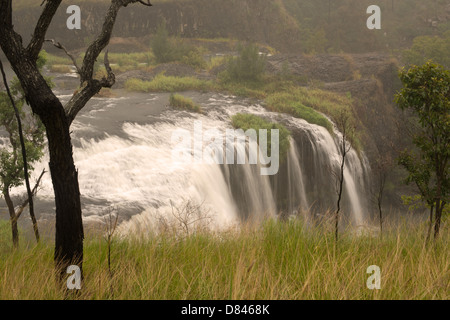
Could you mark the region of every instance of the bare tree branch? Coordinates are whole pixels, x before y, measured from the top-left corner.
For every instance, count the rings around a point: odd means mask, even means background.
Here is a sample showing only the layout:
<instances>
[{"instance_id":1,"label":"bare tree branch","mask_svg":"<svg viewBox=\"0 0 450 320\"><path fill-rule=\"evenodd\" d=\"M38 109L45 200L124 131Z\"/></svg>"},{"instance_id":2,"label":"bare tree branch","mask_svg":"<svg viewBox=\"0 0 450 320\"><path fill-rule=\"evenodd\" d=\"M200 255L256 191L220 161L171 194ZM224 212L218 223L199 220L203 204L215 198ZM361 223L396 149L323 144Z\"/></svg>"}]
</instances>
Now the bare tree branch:
<instances>
[{"instance_id":1,"label":"bare tree branch","mask_svg":"<svg viewBox=\"0 0 450 320\"><path fill-rule=\"evenodd\" d=\"M46 42L50 42L57 48L63 50L66 54L72 61L72 62L76 69L78 73L79 74L80 74L80 70L77 64L75 57L59 42L57 42L53 39L45 39Z\"/></svg>"},{"instance_id":2,"label":"bare tree branch","mask_svg":"<svg viewBox=\"0 0 450 320\"><path fill-rule=\"evenodd\" d=\"M94 65L98 56L104 48L108 45L112 32L115 21L117 17L118 12L122 6L126 5L133 1L112 0L111 4L106 15L101 32L95 40L91 43L86 52L81 69L81 78L80 80L81 84L88 81L92 80L93 74Z\"/></svg>"},{"instance_id":3,"label":"bare tree branch","mask_svg":"<svg viewBox=\"0 0 450 320\"><path fill-rule=\"evenodd\" d=\"M12 0L6 0L4 1L0 1L0 22L3 26L3 27L7 26L11 28L12 30Z\"/></svg>"},{"instance_id":4,"label":"bare tree branch","mask_svg":"<svg viewBox=\"0 0 450 320\"><path fill-rule=\"evenodd\" d=\"M80 77L80 85L81 89L74 94L64 108L69 122L70 124L81 109L85 106L88 101L104 87L111 88L115 82L115 77L110 66L107 52L105 55L104 64L108 75L101 80L93 79L93 72L95 63L98 57L108 44L110 39L117 15L121 7L125 7L129 4L134 3L140 3L147 6L151 6L150 1L145 2L140 0L112 0L106 15L101 32L98 36L90 45L87 50L81 67L79 71Z\"/></svg>"},{"instance_id":5,"label":"bare tree branch","mask_svg":"<svg viewBox=\"0 0 450 320\"><path fill-rule=\"evenodd\" d=\"M20 35L14 31L12 23L12 0L4 0L0 2L0 26L1 30L0 35L0 42L6 44L10 52L5 52L4 53L9 57L22 57L24 49L22 45L22 39ZM8 56L8 53L11 54Z\"/></svg>"},{"instance_id":6,"label":"bare tree branch","mask_svg":"<svg viewBox=\"0 0 450 320\"><path fill-rule=\"evenodd\" d=\"M81 88L81 90L75 93L66 105L65 108L66 115L70 124L74 120L79 111L84 107L91 97L98 93L103 87L111 88L115 82L115 76L111 69L108 57L108 51L105 52L104 59L104 63L107 74L107 76L102 78L101 80L93 79L87 82L84 82L85 86Z\"/></svg>"},{"instance_id":7,"label":"bare tree branch","mask_svg":"<svg viewBox=\"0 0 450 320\"><path fill-rule=\"evenodd\" d=\"M31 60L36 61L41 50L43 44L45 40L45 35L56 12L60 5L63 0L48 0L45 5L43 10L36 25L34 33L31 40L26 49Z\"/></svg>"},{"instance_id":8,"label":"bare tree branch","mask_svg":"<svg viewBox=\"0 0 450 320\"><path fill-rule=\"evenodd\" d=\"M24 210L27 206L29 202L29 200L28 198L23 201L23 202L16 211L16 218L14 219L18 220L23 212ZM46 173L45 168L41 173L34 187L33 186L32 193L33 197L36 195L38 187L39 187L41 180L43 176Z\"/></svg>"},{"instance_id":9,"label":"bare tree branch","mask_svg":"<svg viewBox=\"0 0 450 320\"><path fill-rule=\"evenodd\" d=\"M104 77L101 81L102 87L107 87L109 88L113 86L115 82L115 76L110 66L110 63L108 57L108 49L105 53L104 58L104 63L107 74L106 78Z\"/></svg>"},{"instance_id":10,"label":"bare tree branch","mask_svg":"<svg viewBox=\"0 0 450 320\"><path fill-rule=\"evenodd\" d=\"M151 1L149 0L146 2L145 2L141 0L139 0L139 4L140 3L147 6L151 6L153 5L149 2Z\"/></svg>"}]
</instances>

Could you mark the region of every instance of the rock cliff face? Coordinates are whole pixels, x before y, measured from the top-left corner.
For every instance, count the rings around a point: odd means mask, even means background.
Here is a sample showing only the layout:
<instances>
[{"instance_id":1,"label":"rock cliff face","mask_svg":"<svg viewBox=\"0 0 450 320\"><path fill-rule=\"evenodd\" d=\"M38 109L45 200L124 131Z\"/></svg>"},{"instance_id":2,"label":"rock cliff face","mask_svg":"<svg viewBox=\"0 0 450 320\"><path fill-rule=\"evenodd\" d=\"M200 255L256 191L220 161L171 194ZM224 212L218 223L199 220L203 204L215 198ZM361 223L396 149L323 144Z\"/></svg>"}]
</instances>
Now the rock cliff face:
<instances>
[{"instance_id":1,"label":"rock cliff face","mask_svg":"<svg viewBox=\"0 0 450 320\"><path fill-rule=\"evenodd\" d=\"M274 73L281 72L283 64L287 64L292 75L302 76L305 80L319 82L318 85L323 89L351 96L355 102L355 111L362 127L360 128L365 133L363 137L365 150L371 160L376 159L382 153L388 153L390 148L389 143L401 143L397 140L396 134L398 130L398 119L402 117L401 113L394 103L394 94L402 87L398 77L398 63L385 54L372 53L368 54L319 55L313 56L282 54L268 58L267 72Z\"/></svg>"},{"instance_id":2,"label":"rock cliff face","mask_svg":"<svg viewBox=\"0 0 450 320\"><path fill-rule=\"evenodd\" d=\"M122 9L119 13L114 30L113 37L144 37L154 34L159 24L164 20L171 34L186 37L198 37L203 38L222 37L257 42L271 46L282 52L298 52L300 47L300 32L296 22L286 11L281 1L265 0L198 0L161 3L150 8L135 4ZM48 37L57 39L64 42L66 46L72 49L82 47L98 33L102 25L104 16L108 6L106 2L98 2L89 1L79 3L82 17L81 30L67 30L66 23L69 14L65 13L69 3L63 2L54 19L48 33ZM32 32L31 26L35 24L41 11L39 8L26 8L15 12L15 29L27 39ZM77 4L77 1L73 1L69 4Z\"/></svg>"}]
</instances>

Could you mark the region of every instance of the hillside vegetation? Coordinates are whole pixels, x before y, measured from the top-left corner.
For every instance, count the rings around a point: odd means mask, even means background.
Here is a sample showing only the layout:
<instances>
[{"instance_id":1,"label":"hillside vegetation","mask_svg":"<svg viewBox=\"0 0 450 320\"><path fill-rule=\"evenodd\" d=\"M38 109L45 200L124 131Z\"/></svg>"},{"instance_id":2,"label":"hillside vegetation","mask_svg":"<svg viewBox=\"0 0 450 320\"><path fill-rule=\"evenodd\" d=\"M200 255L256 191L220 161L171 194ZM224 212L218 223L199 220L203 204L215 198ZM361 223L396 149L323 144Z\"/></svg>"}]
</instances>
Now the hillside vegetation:
<instances>
[{"instance_id":1,"label":"hillside vegetation","mask_svg":"<svg viewBox=\"0 0 450 320\"><path fill-rule=\"evenodd\" d=\"M410 47L417 36L443 36L446 31L450 30L450 3L445 0L426 1L416 0L384 0L377 3L382 9L382 31L366 29L367 7L375 3L370 0L343 0L339 1L321 0L226 0L154 0L152 9L144 10L138 5L134 5L121 12L113 35L120 37L144 37L155 33L158 25L165 20L171 35L194 38L226 38L257 42L269 45L280 51L311 53L357 53L379 51L389 52ZM72 39L70 46L77 47L83 46L90 38L93 32L100 29L108 0L64 0L50 30L50 35L62 39ZM14 6L18 12L16 26L20 32L29 28L29 22L37 19L39 12L36 8L42 2L31 0L14 0ZM70 31L65 28L66 12L62 9L71 4L81 5L83 15L82 30L77 32ZM21 32L25 36L31 32Z\"/></svg>"},{"instance_id":2,"label":"hillside vegetation","mask_svg":"<svg viewBox=\"0 0 450 320\"><path fill-rule=\"evenodd\" d=\"M285 9L281 0L231 0L227 1L213 0L188 0L184 1L153 1L154 7L144 9L139 4L135 4L120 12L114 29L113 36L118 37L150 37L155 34L159 25L166 20L169 34L192 38L224 38L244 40L249 40L269 45L283 51L296 51L300 48L299 37L299 31L295 19L291 17ZM86 45L95 33L100 31L109 1L96 1L90 0L64 2L54 18L48 33L48 38L65 39L72 39L66 46L71 49L77 49ZM17 4L15 27L22 35L30 35L29 29L30 23L37 21L40 11L36 9L36 1L24 0ZM67 30L66 25L66 20L68 16L65 11L66 6L75 4L80 6L82 11L82 23L80 31Z\"/></svg>"}]
</instances>

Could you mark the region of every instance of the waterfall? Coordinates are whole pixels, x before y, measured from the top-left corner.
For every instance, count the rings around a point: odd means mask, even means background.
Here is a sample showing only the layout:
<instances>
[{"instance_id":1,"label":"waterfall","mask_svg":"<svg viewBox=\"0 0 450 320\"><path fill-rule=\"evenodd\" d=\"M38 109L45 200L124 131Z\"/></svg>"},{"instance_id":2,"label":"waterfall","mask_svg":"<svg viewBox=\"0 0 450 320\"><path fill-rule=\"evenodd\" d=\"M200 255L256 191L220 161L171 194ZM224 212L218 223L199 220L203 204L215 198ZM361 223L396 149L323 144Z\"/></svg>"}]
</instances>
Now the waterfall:
<instances>
[{"instance_id":1,"label":"waterfall","mask_svg":"<svg viewBox=\"0 0 450 320\"><path fill-rule=\"evenodd\" d=\"M289 188L289 198L291 202L290 211L294 211L294 207L292 204L294 201L294 199L299 199L302 211L305 212L309 209L309 204L306 195L306 187L304 183L304 176L300 164L300 157L298 151L297 145L293 139L290 139L290 148L288 158L288 166L289 178L288 182Z\"/></svg>"},{"instance_id":2,"label":"waterfall","mask_svg":"<svg viewBox=\"0 0 450 320\"><path fill-rule=\"evenodd\" d=\"M79 181L85 222L102 222L105 209L111 206L120 214L120 230L124 233L150 232L163 219L170 219L188 203L201 206L201 210L208 214L211 229L220 229L235 225L242 221L259 221L282 213L287 215L301 213L307 215L334 209L336 199L335 184L331 173L339 164L340 157L337 145L339 134L333 135L324 128L287 115L270 112L260 106L237 98L219 94L196 94L205 110L204 114L195 114L163 107L167 102L167 94L114 98L95 98L73 123L74 160L79 172ZM171 136L175 130L183 129L195 136L193 122L201 121L203 130L213 129L223 132L231 128L230 117L238 113L251 113L283 124L291 131L290 146L286 157L280 164L279 172L273 176L260 175L260 164L216 164L212 161L192 162L174 161L173 156L174 145ZM343 212L357 225L362 224L367 210L366 189L369 172L368 163L363 154L359 155L352 149L346 160ZM53 193L50 175L46 174L43 180L42 187L37 196L42 220L51 219L53 214ZM35 165L35 176L48 162L48 155L39 164ZM150 110L159 104L161 110L159 114L153 114ZM17 193L24 190L13 190ZM206 154L206 158L214 156Z\"/></svg>"}]
</instances>

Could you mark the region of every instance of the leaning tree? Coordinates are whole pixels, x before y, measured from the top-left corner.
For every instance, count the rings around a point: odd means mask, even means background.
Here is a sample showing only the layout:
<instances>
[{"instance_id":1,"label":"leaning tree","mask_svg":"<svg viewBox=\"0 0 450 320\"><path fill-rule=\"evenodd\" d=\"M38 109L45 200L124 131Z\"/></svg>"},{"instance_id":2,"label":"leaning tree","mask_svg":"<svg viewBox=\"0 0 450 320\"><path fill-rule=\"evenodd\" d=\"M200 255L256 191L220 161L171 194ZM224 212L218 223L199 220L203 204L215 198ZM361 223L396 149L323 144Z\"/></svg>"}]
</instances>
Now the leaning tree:
<instances>
[{"instance_id":1,"label":"leaning tree","mask_svg":"<svg viewBox=\"0 0 450 320\"><path fill-rule=\"evenodd\" d=\"M28 44L24 44L21 35L14 30L12 18L12 0L0 0L0 46L17 76L24 91L26 99L32 110L40 119L45 127L50 160L49 165L54 190L56 211L55 246L55 262L62 275L69 265L77 265L82 269L83 253L83 241L84 237L78 177L73 158L70 131L70 126L75 117L91 98L104 87L110 88L115 83L115 77L109 65L107 53L104 60L107 75L100 80L93 77L95 61L104 48L108 45L117 16L120 9L130 4L139 3L151 7L150 1L136 0L112 0L105 17L101 31L87 49L81 66L77 66L75 59L72 59L80 77L80 88L64 106L48 85L37 65L38 56L46 39L46 33L57 10L61 4L62 0L44 0L42 4L43 8ZM67 52L59 42L53 41L54 45Z\"/></svg>"}]
</instances>

